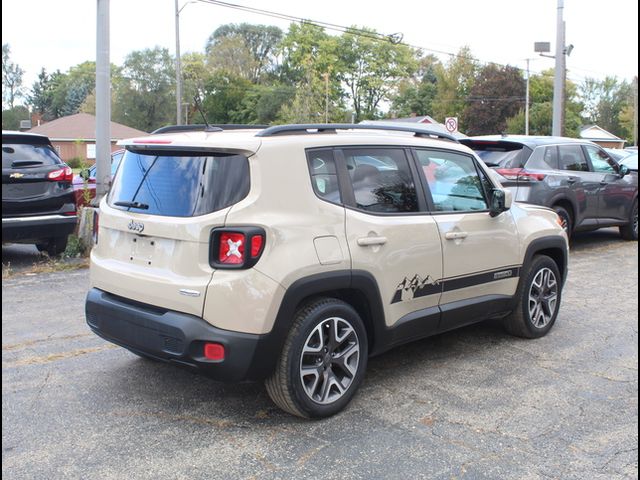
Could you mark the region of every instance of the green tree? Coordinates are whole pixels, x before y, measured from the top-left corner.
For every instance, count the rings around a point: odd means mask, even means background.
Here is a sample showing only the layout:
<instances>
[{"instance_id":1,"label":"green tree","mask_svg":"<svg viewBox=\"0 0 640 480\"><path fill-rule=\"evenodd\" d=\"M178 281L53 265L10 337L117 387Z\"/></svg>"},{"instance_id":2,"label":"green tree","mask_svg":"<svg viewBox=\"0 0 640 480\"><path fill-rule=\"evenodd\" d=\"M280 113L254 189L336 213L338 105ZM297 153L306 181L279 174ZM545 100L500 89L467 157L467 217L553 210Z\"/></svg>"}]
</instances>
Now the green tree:
<instances>
[{"instance_id":1,"label":"green tree","mask_svg":"<svg viewBox=\"0 0 640 480\"><path fill-rule=\"evenodd\" d=\"M419 59L419 69L415 77L401 80L398 85L398 90L396 95L392 99L392 103L390 113L395 117L407 117L413 114L420 116L433 114L433 103L437 95L437 76L436 72L438 68L442 68L440 61L433 55L428 55Z\"/></svg>"},{"instance_id":2,"label":"green tree","mask_svg":"<svg viewBox=\"0 0 640 480\"><path fill-rule=\"evenodd\" d=\"M628 106L632 91L631 86L625 81L619 82L615 77L607 77L603 80L599 80L591 78L587 78L580 87L580 93L585 106L584 111L584 116L586 123L595 124L616 135L624 136L625 132L620 122L620 116L624 108Z\"/></svg>"},{"instance_id":3,"label":"green tree","mask_svg":"<svg viewBox=\"0 0 640 480\"><path fill-rule=\"evenodd\" d=\"M530 79L530 100L529 133L533 135L551 135L552 131L553 105L553 91L554 71L550 69L538 75L532 75ZM568 80L566 86L565 118L563 135L578 138L582 122L581 114L584 107L578 98L578 88L574 83ZM525 130L525 119L524 108L515 115L507 120L507 132L514 134L523 134Z\"/></svg>"},{"instance_id":4,"label":"green tree","mask_svg":"<svg viewBox=\"0 0 640 480\"><path fill-rule=\"evenodd\" d=\"M461 121L465 126L465 133L469 135L476 135L500 133L505 131L507 124L507 119L518 113L522 108L525 98L525 82L519 69L511 66L500 67L494 64L488 64L480 69L467 99L467 105L463 113Z\"/></svg>"},{"instance_id":5,"label":"green tree","mask_svg":"<svg viewBox=\"0 0 640 480\"><path fill-rule=\"evenodd\" d=\"M175 76L174 61L166 48L156 47L155 48L131 52L125 59L122 70L123 81L113 93L114 97L112 115L114 121L145 131L152 131L164 125L175 122Z\"/></svg>"},{"instance_id":6,"label":"green tree","mask_svg":"<svg viewBox=\"0 0 640 480\"><path fill-rule=\"evenodd\" d=\"M208 39L205 49L207 57L211 59L212 67L220 67L238 76L257 82L261 81L266 74L274 70L278 45L283 36L283 32L277 26L255 25L244 23L240 24L228 24L220 26Z\"/></svg>"},{"instance_id":7,"label":"green tree","mask_svg":"<svg viewBox=\"0 0 640 480\"><path fill-rule=\"evenodd\" d=\"M44 120L50 120L54 118L52 111L53 95L53 84L51 76L42 67L37 79L33 84L27 96L27 103L32 109L36 113L40 114Z\"/></svg>"},{"instance_id":8,"label":"green tree","mask_svg":"<svg viewBox=\"0 0 640 480\"><path fill-rule=\"evenodd\" d=\"M23 96L23 91L22 87L24 70L18 65L13 62L10 57L11 52L9 44L3 44L2 49L2 92L3 110L5 106L10 110L14 108L15 100Z\"/></svg>"},{"instance_id":9,"label":"green tree","mask_svg":"<svg viewBox=\"0 0 640 480\"><path fill-rule=\"evenodd\" d=\"M21 120L30 120L30 114L29 110L25 107L21 105L17 105L10 109L2 111L2 130L18 130Z\"/></svg>"},{"instance_id":10,"label":"green tree","mask_svg":"<svg viewBox=\"0 0 640 480\"><path fill-rule=\"evenodd\" d=\"M464 132L466 127L464 124L463 113L466 106L466 102L475 81L479 65L478 61L471 54L469 47L463 47L446 65L436 70L437 80L437 95L433 103L433 116L439 121L444 121L445 117L452 116L459 117L460 121L460 129Z\"/></svg>"},{"instance_id":11,"label":"green tree","mask_svg":"<svg viewBox=\"0 0 640 480\"><path fill-rule=\"evenodd\" d=\"M283 104L278 118L279 122L314 122L323 121L327 112L330 120L344 120L344 107L343 103L344 93L341 86L342 72L337 52L338 45L336 37L329 36L321 27L307 23L292 24L281 44L282 65L279 72L281 83L295 86L295 93L289 101Z\"/></svg>"},{"instance_id":12,"label":"green tree","mask_svg":"<svg viewBox=\"0 0 640 480\"><path fill-rule=\"evenodd\" d=\"M388 40L375 38L377 34L375 30L355 28L338 37L336 54L338 58L337 77L347 86L348 96L351 101L356 121L375 118L379 116L379 108L381 103L390 99L395 93L395 87L400 80L408 78L414 73L418 66L415 50L403 44L395 44ZM361 34L362 31L368 32L368 36Z\"/></svg>"},{"instance_id":13,"label":"green tree","mask_svg":"<svg viewBox=\"0 0 640 480\"><path fill-rule=\"evenodd\" d=\"M246 112L243 108L243 101L247 93L251 91L253 84L247 79L222 71L215 73L205 86L205 96L203 102L203 107L208 122L214 124L239 123L249 123L250 120L245 117Z\"/></svg>"}]
</instances>

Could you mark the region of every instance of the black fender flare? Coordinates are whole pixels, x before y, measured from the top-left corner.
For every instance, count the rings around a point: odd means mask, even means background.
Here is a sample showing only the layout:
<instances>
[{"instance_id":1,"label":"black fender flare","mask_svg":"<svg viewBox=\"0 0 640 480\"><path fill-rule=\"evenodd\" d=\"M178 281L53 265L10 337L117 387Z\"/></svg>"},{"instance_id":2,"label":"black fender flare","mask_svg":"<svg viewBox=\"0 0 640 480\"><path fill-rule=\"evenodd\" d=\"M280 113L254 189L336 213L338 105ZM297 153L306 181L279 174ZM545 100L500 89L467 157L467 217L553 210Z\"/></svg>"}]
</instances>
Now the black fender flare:
<instances>
[{"instance_id":1,"label":"black fender flare","mask_svg":"<svg viewBox=\"0 0 640 480\"><path fill-rule=\"evenodd\" d=\"M254 356L252 372L252 379L262 379L268 377L275 368L292 325L296 311L305 300L315 297L325 296L343 299L345 295L356 294L364 301L364 305L357 309L369 333L369 351L373 350L375 339L382 338L385 323L383 306L378 286L374 277L369 272L357 270L337 270L312 275L298 279L288 287L282 300L271 331L263 336Z\"/></svg>"}]
</instances>

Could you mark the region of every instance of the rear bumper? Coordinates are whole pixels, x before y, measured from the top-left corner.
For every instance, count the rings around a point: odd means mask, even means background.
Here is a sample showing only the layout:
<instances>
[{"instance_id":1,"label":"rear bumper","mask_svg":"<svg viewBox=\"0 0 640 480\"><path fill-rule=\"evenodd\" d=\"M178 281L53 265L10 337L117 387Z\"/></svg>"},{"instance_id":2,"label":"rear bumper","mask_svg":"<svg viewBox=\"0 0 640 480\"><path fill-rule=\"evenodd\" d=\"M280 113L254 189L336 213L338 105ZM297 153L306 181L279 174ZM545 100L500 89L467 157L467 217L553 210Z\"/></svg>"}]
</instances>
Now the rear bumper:
<instances>
[{"instance_id":1,"label":"rear bumper","mask_svg":"<svg viewBox=\"0 0 640 480\"><path fill-rule=\"evenodd\" d=\"M262 379L269 373L264 370L265 363L260 353L268 339L269 335L258 335L227 331L212 326L201 318L191 315L159 308L125 299L93 287L88 293L86 300L86 321L93 332L111 342L131 350L163 361L175 363L195 368L217 380L225 382L237 382ZM221 361L207 360L203 355L205 342L215 342L225 346L225 358Z\"/></svg>"},{"instance_id":2,"label":"rear bumper","mask_svg":"<svg viewBox=\"0 0 640 480\"><path fill-rule=\"evenodd\" d=\"M41 215L39 216L2 218L2 238L3 242L21 241L35 241L55 237L61 237L66 236L74 232L78 218L74 215Z\"/></svg>"}]
</instances>

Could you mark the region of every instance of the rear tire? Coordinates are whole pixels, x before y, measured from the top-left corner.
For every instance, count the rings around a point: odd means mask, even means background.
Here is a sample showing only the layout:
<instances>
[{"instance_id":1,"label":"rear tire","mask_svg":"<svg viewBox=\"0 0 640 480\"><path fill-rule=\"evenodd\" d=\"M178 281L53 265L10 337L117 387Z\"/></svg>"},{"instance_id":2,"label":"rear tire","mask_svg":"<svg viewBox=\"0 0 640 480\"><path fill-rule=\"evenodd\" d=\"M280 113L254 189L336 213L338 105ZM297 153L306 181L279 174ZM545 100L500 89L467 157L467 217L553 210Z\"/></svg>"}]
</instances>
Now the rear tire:
<instances>
[{"instance_id":1,"label":"rear tire","mask_svg":"<svg viewBox=\"0 0 640 480\"><path fill-rule=\"evenodd\" d=\"M636 198L631 209L629 219L629 223L623 226L619 226L620 233L623 239L633 241L638 241L638 202Z\"/></svg>"},{"instance_id":2,"label":"rear tire","mask_svg":"<svg viewBox=\"0 0 640 480\"><path fill-rule=\"evenodd\" d=\"M552 208L556 213L562 220L562 226L566 233L568 238L570 238L572 233L573 227L573 220L572 216L567 209L561 206L557 205Z\"/></svg>"},{"instance_id":3,"label":"rear tire","mask_svg":"<svg viewBox=\"0 0 640 480\"><path fill-rule=\"evenodd\" d=\"M538 338L547 334L553 326L557 317L561 301L562 280L557 265L550 257L543 255L538 255L533 257L531 265L523 278L516 294L518 301L517 307L505 320L505 328L510 334L525 338Z\"/></svg>"},{"instance_id":4,"label":"rear tire","mask_svg":"<svg viewBox=\"0 0 640 480\"><path fill-rule=\"evenodd\" d=\"M272 400L283 410L293 415L310 418L328 417L342 410L349 402L357 390L364 376L367 362L368 350L366 330L360 317L353 307L343 301L332 298L320 298L304 305L297 313L274 372L265 382L267 391Z\"/></svg>"},{"instance_id":5,"label":"rear tire","mask_svg":"<svg viewBox=\"0 0 640 480\"><path fill-rule=\"evenodd\" d=\"M36 248L41 252L47 252L50 257L54 257L60 255L66 250L68 236L64 236L62 237L53 237L49 239L43 243L36 243Z\"/></svg>"}]
</instances>

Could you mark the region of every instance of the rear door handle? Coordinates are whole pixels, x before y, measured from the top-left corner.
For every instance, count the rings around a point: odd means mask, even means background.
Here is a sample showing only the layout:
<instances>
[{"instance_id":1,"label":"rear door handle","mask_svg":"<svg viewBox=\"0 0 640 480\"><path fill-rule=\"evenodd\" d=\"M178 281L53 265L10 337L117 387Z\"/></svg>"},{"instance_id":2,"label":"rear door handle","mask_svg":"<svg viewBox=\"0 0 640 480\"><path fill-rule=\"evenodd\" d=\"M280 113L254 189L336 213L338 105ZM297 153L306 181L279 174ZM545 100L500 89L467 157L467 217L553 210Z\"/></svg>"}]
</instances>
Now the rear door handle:
<instances>
[{"instance_id":1,"label":"rear door handle","mask_svg":"<svg viewBox=\"0 0 640 480\"><path fill-rule=\"evenodd\" d=\"M383 236L379 236L381 237L366 237L358 238L356 243L360 246L371 246L382 245L386 243L387 242L387 238Z\"/></svg>"},{"instance_id":2,"label":"rear door handle","mask_svg":"<svg viewBox=\"0 0 640 480\"><path fill-rule=\"evenodd\" d=\"M573 177L571 177L567 179L567 183L571 185L577 182L578 179Z\"/></svg>"},{"instance_id":3,"label":"rear door handle","mask_svg":"<svg viewBox=\"0 0 640 480\"><path fill-rule=\"evenodd\" d=\"M601 181L600 184L601 186L605 186L608 185L608 182L604 181Z\"/></svg>"},{"instance_id":4,"label":"rear door handle","mask_svg":"<svg viewBox=\"0 0 640 480\"><path fill-rule=\"evenodd\" d=\"M463 239L467 237L468 236L468 232L458 231L450 231L445 234L445 238L448 240Z\"/></svg>"}]
</instances>

